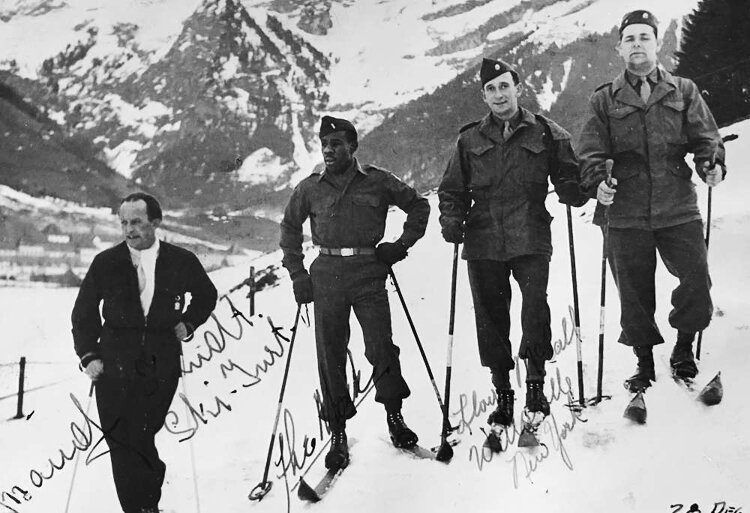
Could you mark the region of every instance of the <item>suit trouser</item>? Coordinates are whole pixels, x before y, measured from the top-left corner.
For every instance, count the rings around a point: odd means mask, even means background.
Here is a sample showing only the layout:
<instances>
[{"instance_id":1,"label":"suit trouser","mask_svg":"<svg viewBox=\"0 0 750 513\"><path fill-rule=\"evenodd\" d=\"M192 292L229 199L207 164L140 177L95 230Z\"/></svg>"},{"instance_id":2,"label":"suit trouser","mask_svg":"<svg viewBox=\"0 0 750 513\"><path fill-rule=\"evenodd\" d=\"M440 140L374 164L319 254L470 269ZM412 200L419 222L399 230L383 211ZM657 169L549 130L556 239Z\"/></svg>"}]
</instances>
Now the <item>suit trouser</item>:
<instances>
[{"instance_id":1,"label":"suit trouser","mask_svg":"<svg viewBox=\"0 0 750 513\"><path fill-rule=\"evenodd\" d=\"M672 310L669 314L669 324L680 331L692 333L705 329L710 322L713 307L710 295L711 282L708 271L706 248L701 221L697 220L675 226L654 230L609 228L609 256L613 276L619 292L621 311L621 334L618 342L628 346L653 346L664 342L654 318L656 308L655 285L656 256L657 250L669 273L679 279L679 284L673 291L671 297Z\"/></svg>"},{"instance_id":2,"label":"suit trouser","mask_svg":"<svg viewBox=\"0 0 750 513\"><path fill-rule=\"evenodd\" d=\"M551 343L550 312L547 300L547 288L549 272L549 258L545 255L525 255L505 261L485 260L471 260L467 262L470 286L473 298L480 359L483 366L500 371L509 371L515 367L510 339L511 272L517 282L522 293L521 324L523 333L518 357L529 359L534 365L530 367L527 379L544 378L544 361L552 359L553 351Z\"/></svg>"},{"instance_id":3,"label":"suit trouser","mask_svg":"<svg viewBox=\"0 0 750 513\"><path fill-rule=\"evenodd\" d=\"M125 513L138 512L144 507L156 507L160 499L166 466L159 456L154 442L155 436L163 425L176 390L180 374L180 363L178 349L170 350L171 354L160 352L142 351L134 359L118 358L112 361L105 359L104 373L98 381L96 387L97 406L101 423L109 449L115 486L122 509Z\"/></svg>"},{"instance_id":4,"label":"suit trouser","mask_svg":"<svg viewBox=\"0 0 750 513\"><path fill-rule=\"evenodd\" d=\"M373 367L373 377L376 390L375 401L382 403L389 409L400 408L402 400L410 395L410 391L401 373L399 358L400 349L392 342L390 309L385 283L388 268L373 256L338 257L320 255L311 266L311 277L313 282L315 326L318 366L323 402L321 416L330 423L340 423L354 416L356 410L349 392L346 373L348 344L350 336L349 311L354 311L362 330L365 348L365 356Z\"/></svg>"}]
</instances>

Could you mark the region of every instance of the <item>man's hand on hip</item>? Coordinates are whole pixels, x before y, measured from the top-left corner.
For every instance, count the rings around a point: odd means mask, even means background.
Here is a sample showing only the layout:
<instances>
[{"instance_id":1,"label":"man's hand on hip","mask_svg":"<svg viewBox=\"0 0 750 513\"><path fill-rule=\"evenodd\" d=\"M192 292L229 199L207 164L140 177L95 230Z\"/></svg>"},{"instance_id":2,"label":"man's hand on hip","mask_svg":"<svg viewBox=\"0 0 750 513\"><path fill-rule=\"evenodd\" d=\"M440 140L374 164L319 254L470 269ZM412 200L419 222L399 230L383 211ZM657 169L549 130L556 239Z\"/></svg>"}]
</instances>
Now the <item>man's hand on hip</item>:
<instances>
[{"instance_id":1,"label":"man's hand on hip","mask_svg":"<svg viewBox=\"0 0 750 513\"><path fill-rule=\"evenodd\" d=\"M188 338L189 332L187 327L184 322L180 321L173 329L176 336L178 340L182 341Z\"/></svg>"},{"instance_id":2,"label":"man's hand on hip","mask_svg":"<svg viewBox=\"0 0 750 513\"><path fill-rule=\"evenodd\" d=\"M104 371L103 361L99 359L94 359L88 363L84 370L87 376L93 381L97 381Z\"/></svg>"}]
</instances>

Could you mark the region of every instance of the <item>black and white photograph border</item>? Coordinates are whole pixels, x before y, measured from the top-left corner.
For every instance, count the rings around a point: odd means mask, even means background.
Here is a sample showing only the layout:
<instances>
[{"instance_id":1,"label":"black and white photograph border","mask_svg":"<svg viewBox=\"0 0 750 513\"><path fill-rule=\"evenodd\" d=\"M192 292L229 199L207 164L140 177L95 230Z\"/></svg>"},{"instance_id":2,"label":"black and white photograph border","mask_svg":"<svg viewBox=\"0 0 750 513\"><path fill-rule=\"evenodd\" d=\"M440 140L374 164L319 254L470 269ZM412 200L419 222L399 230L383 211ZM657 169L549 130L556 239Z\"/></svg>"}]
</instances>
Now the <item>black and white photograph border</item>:
<instances>
[{"instance_id":1,"label":"black and white photograph border","mask_svg":"<svg viewBox=\"0 0 750 513\"><path fill-rule=\"evenodd\" d=\"M643 397L649 415L640 422L622 416L633 395L622 385L637 363L631 349L620 343L620 298L609 267L602 278L602 229L592 223L596 199L571 210L548 194L553 250L548 286L553 352L543 387L552 409L536 429L537 446L519 447L527 367L517 357L510 378L515 394L515 425L506 431L500 453L483 447L497 399L489 370L480 364L474 308L465 260L459 258L452 303L453 246L441 237L437 189L461 128L487 114L478 74L483 56L512 63L521 75L520 106L549 116L570 132L574 149L594 90L622 73L623 65L615 47L623 14L649 8L660 24L660 65L676 70L686 26L701 6L735 13L739 0L670 0L658 3L606 0L0 0L0 512L121 512L91 381L80 369L71 334L71 314L79 286L95 254L122 241L118 204L127 193L145 189L160 199L165 214L156 236L196 253L220 295L214 312L182 345L182 377L155 445L167 467L159 508L163 513L321 511L479 511L737 513L750 508L750 442L747 438L750 353L748 234L750 183L742 172L750 156L750 99L749 41L728 37L750 24L750 5L741 17L713 22L713 31L699 30L709 57L712 44L737 45L719 68L693 72L726 140L726 182L710 190L695 172L692 176L704 224L710 228L709 265L714 316L701 336L700 371L690 387L672 380L669 359L676 333L668 321L676 279L659 259L656 275L656 322L666 343L654 347L655 380ZM419 450L398 449L391 443L384 407L377 402L358 318L351 314L347 377L357 414L346 423L350 464L327 481L324 463L330 436L321 413L313 302L298 308L279 245L279 223L295 185L324 166L317 129L324 114L352 120L359 134L358 161L387 169L426 196L431 208L427 231L386 279L394 343L400 348L400 368L411 392L401 411L419 439ZM521 292L512 279L511 344L516 355L521 341ZM383 241L397 241L407 215L391 207ZM699 400L701 390L718 374L723 390L721 403L709 405ZM318 255L306 222L302 249L306 269ZM450 461L438 461L434 449L452 443ZM447 396L451 434L444 435L442 404ZM573 295L571 245L574 249L576 302Z\"/></svg>"}]
</instances>

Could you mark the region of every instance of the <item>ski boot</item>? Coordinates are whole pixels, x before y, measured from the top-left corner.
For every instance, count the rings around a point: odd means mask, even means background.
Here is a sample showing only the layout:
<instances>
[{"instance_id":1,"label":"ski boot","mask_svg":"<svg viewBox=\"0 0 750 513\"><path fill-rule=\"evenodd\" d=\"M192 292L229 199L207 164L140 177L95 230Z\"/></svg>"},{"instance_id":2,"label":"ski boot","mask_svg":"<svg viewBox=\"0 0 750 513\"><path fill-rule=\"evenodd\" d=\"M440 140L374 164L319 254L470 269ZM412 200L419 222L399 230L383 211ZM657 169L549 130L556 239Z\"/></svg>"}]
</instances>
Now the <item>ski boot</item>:
<instances>
[{"instance_id":1,"label":"ski boot","mask_svg":"<svg viewBox=\"0 0 750 513\"><path fill-rule=\"evenodd\" d=\"M347 437L344 427L332 428L331 437L331 442L329 450L325 458L325 467L330 470L343 469L347 467L349 463L349 455Z\"/></svg>"},{"instance_id":2,"label":"ski boot","mask_svg":"<svg viewBox=\"0 0 750 513\"><path fill-rule=\"evenodd\" d=\"M634 346L633 350L638 359L636 371L634 375L624 381L624 385L626 389L633 393L642 392L651 386L651 382L655 381L654 358L653 360L652 346Z\"/></svg>"},{"instance_id":3,"label":"ski boot","mask_svg":"<svg viewBox=\"0 0 750 513\"><path fill-rule=\"evenodd\" d=\"M674 378L689 382L696 377L698 370L693 354L692 345L695 333L678 332L677 340L670 357L670 364Z\"/></svg>"},{"instance_id":4,"label":"ski boot","mask_svg":"<svg viewBox=\"0 0 750 513\"><path fill-rule=\"evenodd\" d=\"M509 426L513 424L514 391L511 389L499 389L497 392L497 404L495 410L490 413L487 422L490 426L490 431L488 434L483 446L494 453L500 453L503 449L503 434Z\"/></svg>"},{"instance_id":5,"label":"ski boot","mask_svg":"<svg viewBox=\"0 0 750 513\"><path fill-rule=\"evenodd\" d=\"M524 416L522 433L519 437L519 446L524 447L537 446L539 443L536 434L539 426L544 419L550 412L550 406L548 401L544 394L543 387L544 381L527 381L526 402L524 410Z\"/></svg>"},{"instance_id":6,"label":"ski boot","mask_svg":"<svg viewBox=\"0 0 750 513\"><path fill-rule=\"evenodd\" d=\"M418 437L406 424L400 411L401 410L396 410L387 412L387 422L391 440L394 446L398 448L413 448L418 442Z\"/></svg>"}]
</instances>

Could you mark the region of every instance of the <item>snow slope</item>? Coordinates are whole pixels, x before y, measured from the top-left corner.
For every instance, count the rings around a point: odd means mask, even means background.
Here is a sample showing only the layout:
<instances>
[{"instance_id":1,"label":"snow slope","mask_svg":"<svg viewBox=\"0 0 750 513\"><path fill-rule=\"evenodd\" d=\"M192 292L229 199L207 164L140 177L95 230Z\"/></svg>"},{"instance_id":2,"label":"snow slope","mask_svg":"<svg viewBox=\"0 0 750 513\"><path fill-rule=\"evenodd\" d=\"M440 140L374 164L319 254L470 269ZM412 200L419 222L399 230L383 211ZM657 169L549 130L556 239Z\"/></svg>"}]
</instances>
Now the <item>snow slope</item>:
<instances>
[{"instance_id":1,"label":"snow slope","mask_svg":"<svg viewBox=\"0 0 750 513\"><path fill-rule=\"evenodd\" d=\"M570 379L577 398L575 345L569 345L571 292L564 209L550 197L555 248L549 289L553 335L560 353L548 368L547 395L558 394L540 437L546 447L535 450L512 448L479 466L474 447L481 447L486 411L472 418L472 393L480 400L491 397L489 374L479 366L465 264L460 263L451 402L452 422L462 426L461 440L450 465L412 459L390 446L382 408L366 395L347 431L353 440L351 464L327 499L309 507L285 491L296 484L302 467L309 463L303 448L323 445L313 397L317 385L313 329L301 322L294 348L280 431L284 436L285 482L277 446L269 469L274 486L262 503L249 503L246 495L261 480L289 343L276 341L270 326L283 327L280 334L289 336L295 310L288 278L257 295L255 318L233 318L226 298L195 340L185 344L185 367L190 371L180 388L197 412L190 416L178 397L157 443L168 467L161 507L167 512L197 512L195 493L197 488L201 511L242 512L314 511L405 512L437 511L654 512L687 511L694 502L704 512L734 512L750 507L747 428L750 417L745 395L750 388L747 291L750 275L745 256L750 250L748 231L750 185L741 170L750 153L743 141L750 139L750 121L723 130L741 137L728 145L729 181L715 190L710 254L716 315L704 338L699 382L703 384L721 369L726 392L722 404L709 408L696 403L670 380L666 363L671 343L657 348L657 382L645 398L650 411L647 426L632 425L621 417L628 395L620 384L635 366L632 353L615 343L618 332L618 300L612 280L608 281L604 389L613 398L574 417L563 404ZM48 457L58 462L60 447L69 455L72 448L71 422L87 426L69 394L86 410L88 382L76 369L69 332L68 318L75 290L0 289L0 331L3 335L2 365L24 355L29 359L28 386L47 386L26 395L26 420L7 420L16 410L12 400L0 400L0 489L1 511L43 512L63 511L73 474L71 461L36 488L30 470L49 475ZM444 375L451 251L440 237L435 210L427 234L395 270L442 393ZM587 397L595 395L600 280L601 234L589 221L592 203L574 215ZM404 406L405 417L427 447L438 443L440 411L396 294L391 294L394 336L402 351L402 368L413 393ZM69 510L78 513L119 511L106 457L85 465L85 457L79 462ZM668 341L674 337L667 321L670 292L675 283L662 266L658 270L659 323ZM353 328L351 346L362 389L368 377L359 328ZM211 275L222 292L246 278L246 269L225 269ZM244 289L228 297L239 311L248 312ZM396 213L389 224L389 238L397 236L403 217ZM279 262L279 253L256 260L257 267ZM520 391L515 414L518 421L524 393ZM0 366L0 387L10 371ZM512 332L515 345L520 338L517 321ZM280 352L283 346L284 358L273 357L269 351ZM518 299L514 300L514 319L518 319ZM705 186L698 186L705 206ZM29 492L28 501L21 498L22 489ZM92 444L100 437L93 427Z\"/></svg>"}]
</instances>

